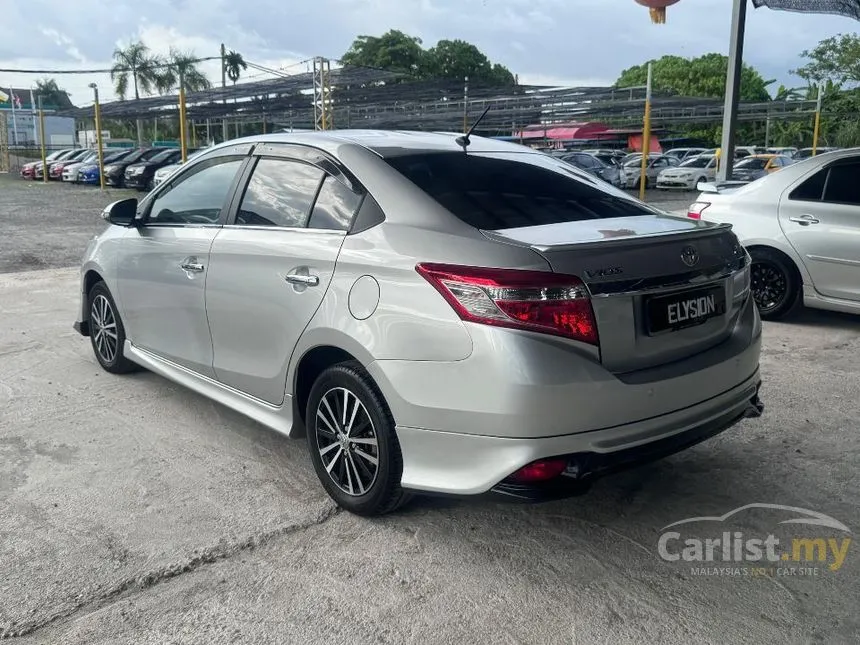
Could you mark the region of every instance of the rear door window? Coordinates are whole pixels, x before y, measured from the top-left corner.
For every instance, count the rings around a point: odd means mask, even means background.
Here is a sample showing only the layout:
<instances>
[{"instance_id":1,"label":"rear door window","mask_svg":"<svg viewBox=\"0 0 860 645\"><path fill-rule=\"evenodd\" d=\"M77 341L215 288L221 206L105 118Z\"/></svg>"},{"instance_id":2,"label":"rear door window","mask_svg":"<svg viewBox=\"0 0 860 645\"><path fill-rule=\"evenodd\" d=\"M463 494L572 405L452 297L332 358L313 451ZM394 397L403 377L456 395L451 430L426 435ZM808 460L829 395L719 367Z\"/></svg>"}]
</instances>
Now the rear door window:
<instances>
[{"instance_id":1,"label":"rear door window","mask_svg":"<svg viewBox=\"0 0 860 645\"><path fill-rule=\"evenodd\" d=\"M648 207L619 192L609 192L579 177L568 165L549 156L536 153L465 154L461 152L419 153L392 157L385 160L406 178L465 223L479 229L496 230L587 220L654 214Z\"/></svg>"},{"instance_id":2,"label":"rear door window","mask_svg":"<svg viewBox=\"0 0 860 645\"><path fill-rule=\"evenodd\" d=\"M237 214L235 224L242 226L252 226L298 228L304 228L307 224L312 204L324 174L322 170L310 165L296 161L274 158L261 158L254 169Z\"/></svg>"},{"instance_id":3,"label":"rear door window","mask_svg":"<svg viewBox=\"0 0 860 645\"><path fill-rule=\"evenodd\" d=\"M860 205L860 163L855 162L831 166L824 193L824 201L832 203Z\"/></svg>"}]
</instances>

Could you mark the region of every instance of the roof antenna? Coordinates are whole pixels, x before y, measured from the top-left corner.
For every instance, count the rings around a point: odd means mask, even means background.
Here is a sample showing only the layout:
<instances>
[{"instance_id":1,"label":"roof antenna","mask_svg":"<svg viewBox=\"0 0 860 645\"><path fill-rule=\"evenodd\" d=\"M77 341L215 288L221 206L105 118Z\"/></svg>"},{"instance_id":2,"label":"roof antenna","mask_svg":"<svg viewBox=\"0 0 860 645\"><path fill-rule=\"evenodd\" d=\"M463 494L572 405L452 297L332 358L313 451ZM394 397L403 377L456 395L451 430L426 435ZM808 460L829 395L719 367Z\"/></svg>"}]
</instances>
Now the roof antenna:
<instances>
[{"instance_id":1,"label":"roof antenna","mask_svg":"<svg viewBox=\"0 0 860 645\"><path fill-rule=\"evenodd\" d=\"M457 138L456 143L462 147L465 153L467 152L467 148L470 144L470 137L480 123L490 110L490 106L487 106L481 115L474 122L466 134Z\"/></svg>"}]
</instances>

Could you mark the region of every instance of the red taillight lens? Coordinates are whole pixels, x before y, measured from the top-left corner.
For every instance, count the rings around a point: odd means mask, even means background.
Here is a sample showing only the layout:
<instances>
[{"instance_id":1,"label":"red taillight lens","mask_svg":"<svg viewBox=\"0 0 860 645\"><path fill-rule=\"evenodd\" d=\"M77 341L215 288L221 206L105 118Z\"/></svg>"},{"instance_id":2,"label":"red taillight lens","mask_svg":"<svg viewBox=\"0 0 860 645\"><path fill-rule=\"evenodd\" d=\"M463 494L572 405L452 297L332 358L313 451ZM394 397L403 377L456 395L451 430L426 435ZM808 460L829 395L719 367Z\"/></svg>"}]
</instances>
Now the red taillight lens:
<instances>
[{"instance_id":1,"label":"red taillight lens","mask_svg":"<svg viewBox=\"0 0 860 645\"><path fill-rule=\"evenodd\" d=\"M533 483L546 481L555 478L565 471L568 463L563 459L549 459L536 461L523 467L511 475L510 479L520 483Z\"/></svg>"},{"instance_id":2,"label":"red taillight lens","mask_svg":"<svg viewBox=\"0 0 860 645\"><path fill-rule=\"evenodd\" d=\"M702 220L702 214L711 204L707 202L695 202L688 207L687 217L693 219L698 220Z\"/></svg>"},{"instance_id":3,"label":"red taillight lens","mask_svg":"<svg viewBox=\"0 0 860 645\"><path fill-rule=\"evenodd\" d=\"M567 337L598 346L597 327L588 291L582 281L577 277L544 272L431 264L418 264L416 270L436 288L463 320L484 324L522 329Z\"/></svg>"}]
</instances>

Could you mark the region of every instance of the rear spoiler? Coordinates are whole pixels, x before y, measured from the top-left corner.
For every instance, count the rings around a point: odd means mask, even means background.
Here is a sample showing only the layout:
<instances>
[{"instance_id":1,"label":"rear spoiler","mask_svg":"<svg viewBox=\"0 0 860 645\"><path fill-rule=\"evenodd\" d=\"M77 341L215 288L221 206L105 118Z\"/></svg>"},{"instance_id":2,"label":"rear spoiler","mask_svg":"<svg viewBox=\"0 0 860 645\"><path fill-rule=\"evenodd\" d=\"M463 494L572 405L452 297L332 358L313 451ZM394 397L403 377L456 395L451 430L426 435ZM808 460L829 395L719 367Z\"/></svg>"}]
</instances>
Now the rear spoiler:
<instances>
[{"instance_id":1,"label":"rear spoiler","mask_svg":"<svg viewBox=\"0 0 860 645\"><path fill-rule=\"evenodd\" d=\"M704 193L718 194L725 191L730 191L739 188L748 184L749 182L745 181L729 180L730 181L716 182L699 182L696 189Z\"/></svg>"}]
</instances>

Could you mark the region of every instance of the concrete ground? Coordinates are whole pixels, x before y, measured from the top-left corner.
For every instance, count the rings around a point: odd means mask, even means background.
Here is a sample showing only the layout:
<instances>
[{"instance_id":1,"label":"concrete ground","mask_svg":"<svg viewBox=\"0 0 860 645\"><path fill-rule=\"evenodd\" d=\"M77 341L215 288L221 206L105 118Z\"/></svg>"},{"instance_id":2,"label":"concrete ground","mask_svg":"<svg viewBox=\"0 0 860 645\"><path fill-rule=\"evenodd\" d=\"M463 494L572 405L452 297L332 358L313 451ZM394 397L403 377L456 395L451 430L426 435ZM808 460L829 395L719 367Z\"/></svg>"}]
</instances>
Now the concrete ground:
<instances>
[{"instance_id":1,"label":"concrete ground","mask_svg":"<svg viewBox=\"0 0 860 645\"><path fill-rule=\"evenodd\" d=\"M212 402L146 372L117 378L100 371L87 342L72 331L78 290L75 268L33 270L8 259L32 255L51 267L78 260L86 234L56 232L71 221L94 232L101 227L97 210L115 195L51 185L43 193L0 178L0 324L0 637L22 644L303 643L856 643L860 638L860 555L852 545L842 569L813 576L702 576L658 557L657 542L664 526L687 517L722 514L756 501L824 512L855 530L860 526L857 415L860 397L860 320L846 316L804 312L786 323L766 323L762 367L766 415L666 460L602 480L586 496L540 505L514 505L497 501L418 498L396 515L367 520L338 511L324 494L311 467L304 442L285 439ZM742 518L732 528L766 533L783 516Z\"/></svg>"}]
</instances>

